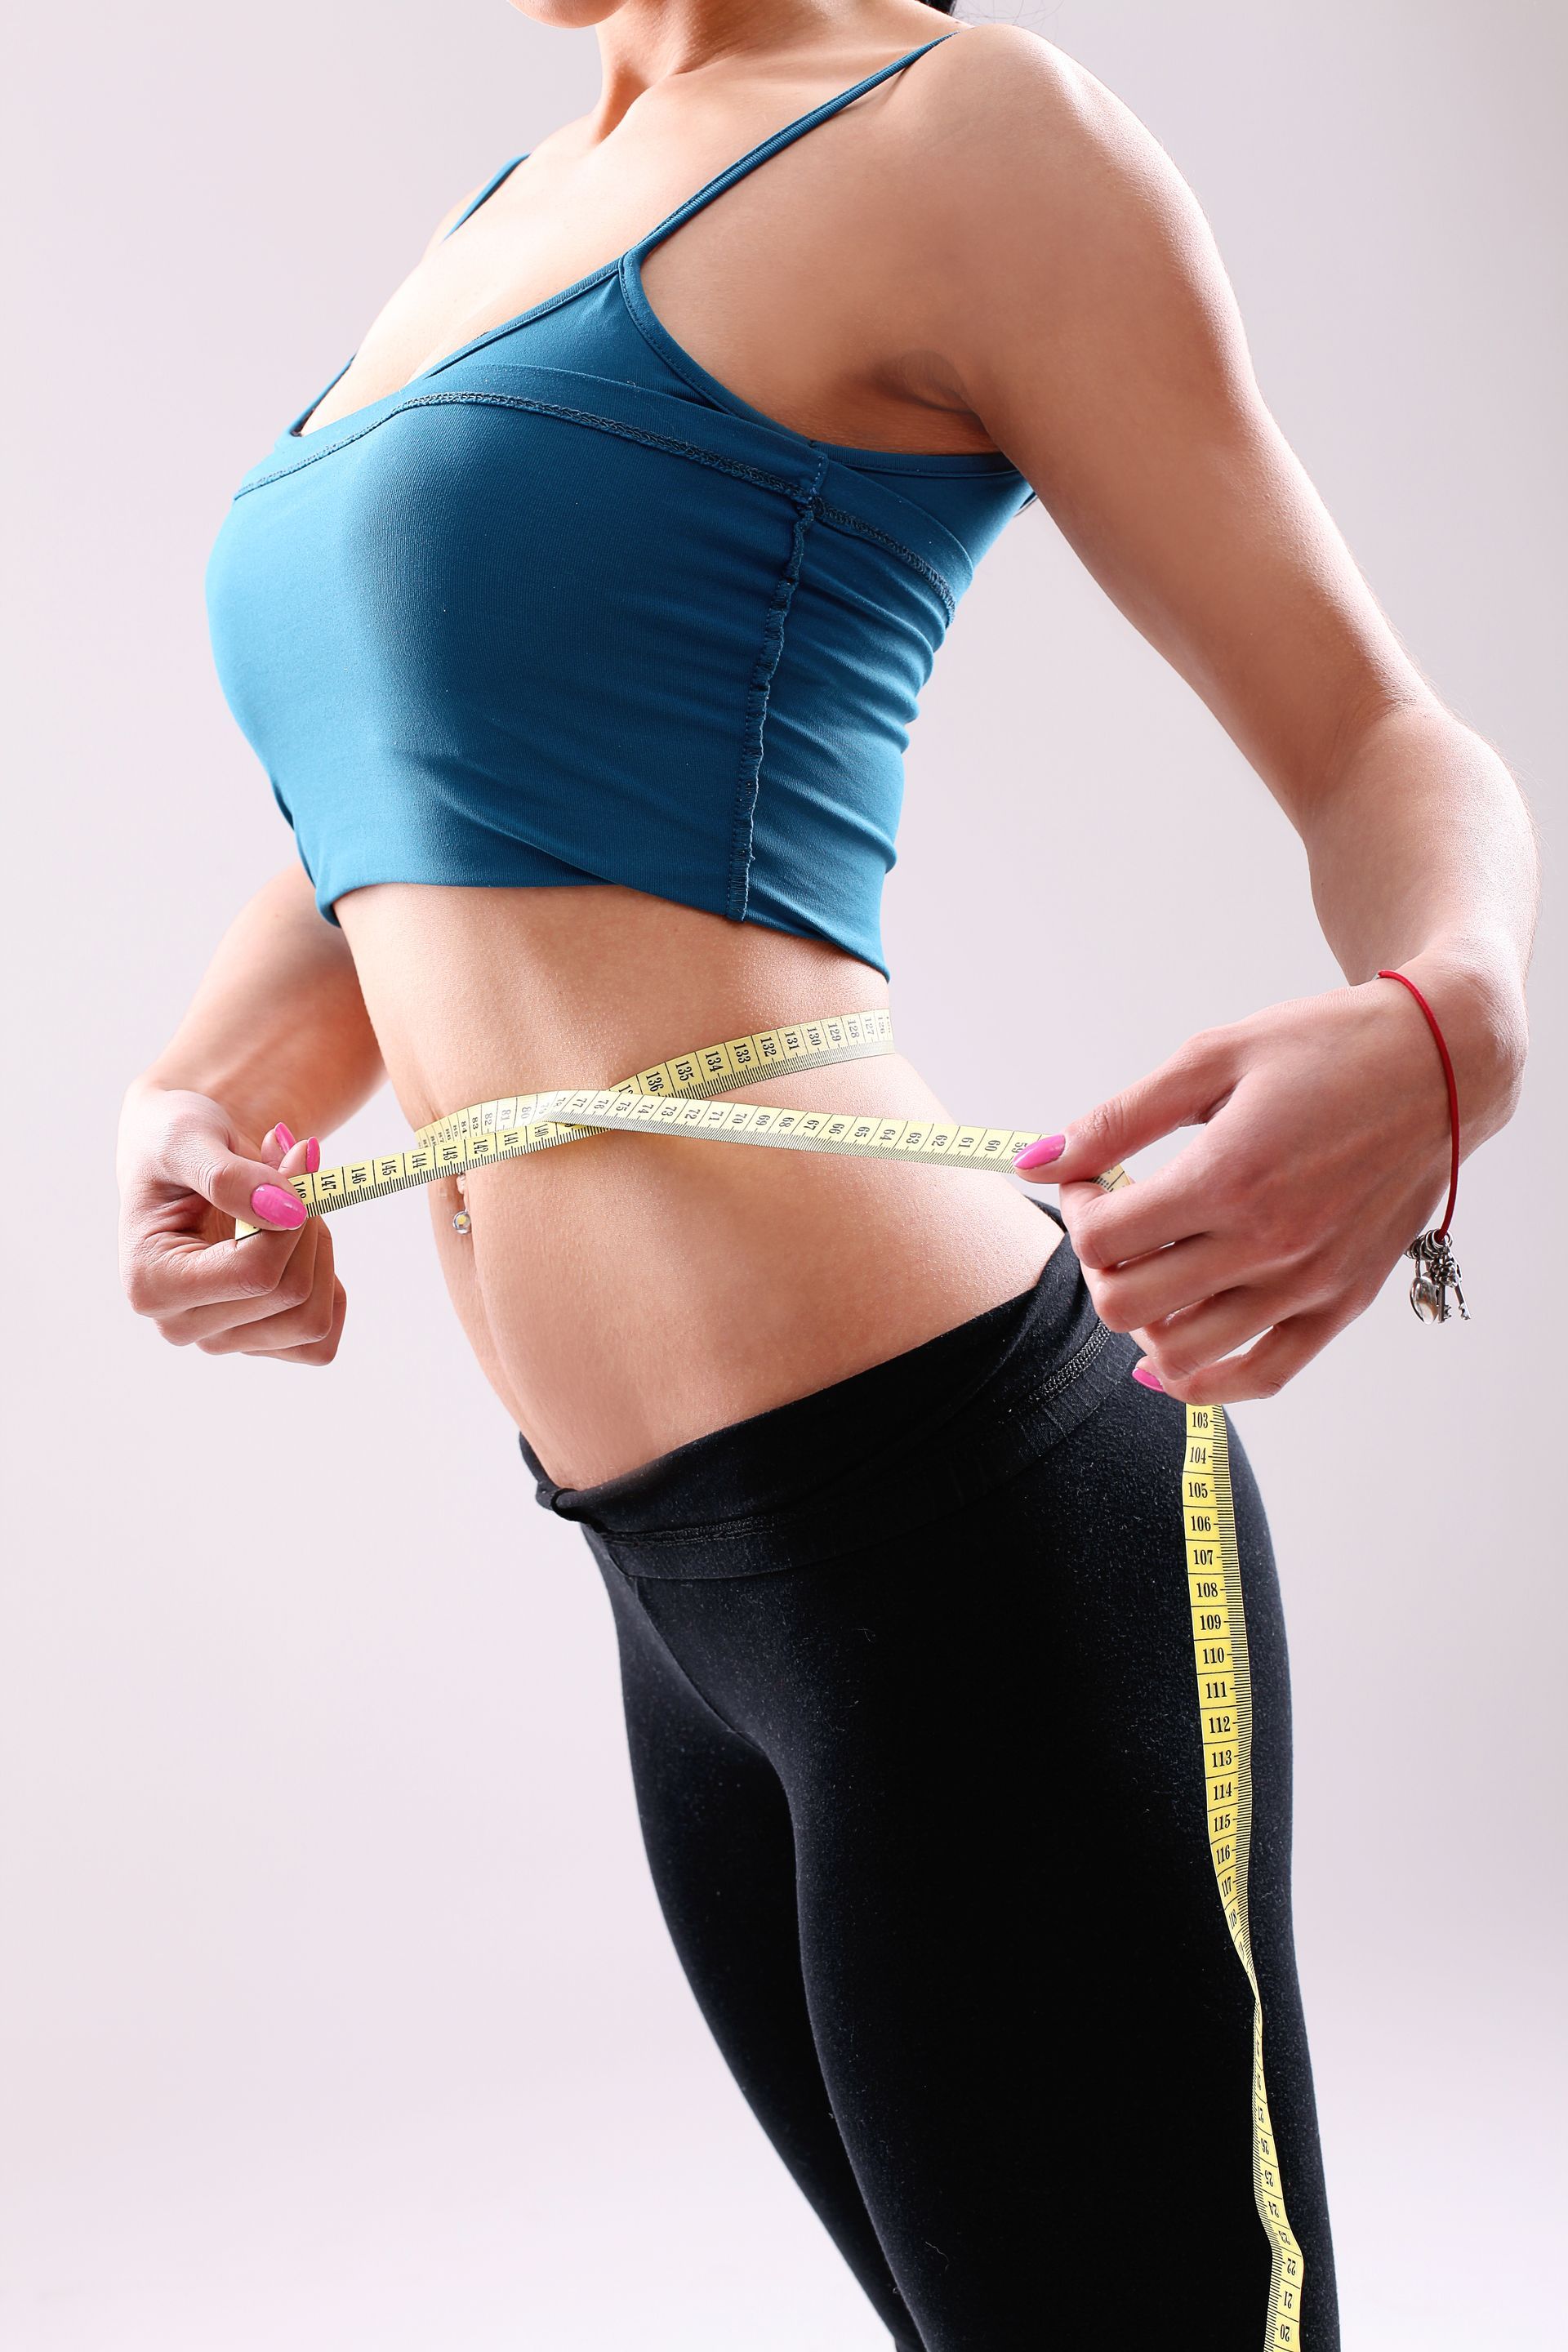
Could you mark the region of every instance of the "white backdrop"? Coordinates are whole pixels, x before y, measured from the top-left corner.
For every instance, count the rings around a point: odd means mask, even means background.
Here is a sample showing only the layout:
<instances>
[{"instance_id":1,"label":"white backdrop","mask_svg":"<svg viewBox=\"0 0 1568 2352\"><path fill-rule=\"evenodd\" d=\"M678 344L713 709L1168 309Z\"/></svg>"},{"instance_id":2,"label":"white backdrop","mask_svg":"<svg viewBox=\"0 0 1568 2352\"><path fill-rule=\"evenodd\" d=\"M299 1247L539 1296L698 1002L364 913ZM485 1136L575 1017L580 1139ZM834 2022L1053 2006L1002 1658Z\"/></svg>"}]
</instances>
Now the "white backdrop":
<instances>
[{"instance_id":1,"label":"white backdrop","mask_svg":"<svg viewBox=\"0 0 1568 2352\"><path fill-rule=\"evenodd\" d=\"M495 0L276 0L265 10L87 0L27 15L14 101L7 512L20 529L7 622L12 1040L10 1246L0 1967L6 2231L0 2329L19 2352L868 2352L885 2340L711 2049L658 1920L636 1832L607 1607L577 1535L535 1510L509 1429L448 1320L413 1198L364 1213L339 1240L353 1305L339 1367L321 1375L168 1350L120 1304L114 1275L111 1137L121 1087L163 1040L227 916L290 847L208 667L201 570L235 480L339 364L444 209L592 95L593 39L540 30ZM1555 1176L1561 1165L1562 934L1550 908L1533 984L1537 1056L1521 1115L1465 1172L1457 1234L1474 1322L1420 1329L1394 1280L1373 1311L1276 1402L1237 1412L1276 1524L1297 1675L1299 1925L1347 2321L1356 2352L1494 2352L1559 2327L1563 2055L1561 1390ZM1117 89L1171 150L1211 217L1240 295L1264 391L1416 661L1511 763L1552 835L1562 767L1563 17L1533 0L1065 0L1018 13ZM1228 741L1030 510L982 569L926 699L887 919L901 1040L963 1115L1046 1126L1152 1065L1191 1030L1339 977L1313 926L1300 845ZM384 1097L344 1146L397 1135Z\"/></svg>"}]
</instances>

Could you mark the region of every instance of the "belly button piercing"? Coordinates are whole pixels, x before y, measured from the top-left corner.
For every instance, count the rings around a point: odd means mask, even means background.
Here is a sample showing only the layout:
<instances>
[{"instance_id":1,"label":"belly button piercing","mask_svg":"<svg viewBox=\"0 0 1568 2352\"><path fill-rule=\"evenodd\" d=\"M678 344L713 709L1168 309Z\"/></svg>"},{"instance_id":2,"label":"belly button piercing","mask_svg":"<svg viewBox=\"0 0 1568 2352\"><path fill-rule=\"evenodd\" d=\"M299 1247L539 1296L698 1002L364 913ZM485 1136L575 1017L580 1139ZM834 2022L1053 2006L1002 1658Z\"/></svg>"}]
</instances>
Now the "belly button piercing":
<instances>
[{"instance_id":1,"label":"belly button piercing","mask_svg":"<svg viewBox=\"0 0 1568 2352\"><path fill-rule=\"evenodd\" d=\"M458 1236L466 1237L472 1233L471 1216L464 1205L452 1217L452 1228ZM458 1193L466 1197L466 1181L461 1176L455 1179Z\"/></svg>"}]
</instances>

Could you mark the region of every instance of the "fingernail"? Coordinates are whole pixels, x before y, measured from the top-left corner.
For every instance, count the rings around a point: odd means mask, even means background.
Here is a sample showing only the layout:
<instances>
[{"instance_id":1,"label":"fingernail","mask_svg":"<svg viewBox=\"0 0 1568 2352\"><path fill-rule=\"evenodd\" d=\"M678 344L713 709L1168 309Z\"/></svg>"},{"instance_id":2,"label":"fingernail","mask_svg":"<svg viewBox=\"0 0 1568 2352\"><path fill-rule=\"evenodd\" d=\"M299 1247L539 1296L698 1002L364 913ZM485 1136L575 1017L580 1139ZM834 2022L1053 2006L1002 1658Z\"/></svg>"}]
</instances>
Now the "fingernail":
<instances>
[{"instance_id":1,"label":"fingernail","mask_svg":"<svg viewBox=\"0 0 1568 2352\"><path fill-rule=\"evenodd\" d=\"M319 1140L313 1137L308 1139L306 1147L306 1161L307 1172L314 1174L320 1169L321 1150Z\"/></svg>"},{"instance_id":2,"label":"fingernail","mask_svg":"<svg viewBox=\"0 0 1568 2352\"><path fill-rule=\"evenodd\" d=\"M1064 1133L1042 1138L1018 1154L1014 1161L1015 1169L1025 1171L1047 1164L1058 1159L1064 1153L1067 1139Z\"/></svg>"},{"instance_id":3,"label":"fingernail","mask_svg":"<svg viewBox=\"0 0 1568 2352\"><path fill-rule=\"evenodd\" d=\"M280 1121L277 1124L274 1131L285 1150L293 1148L296 1139L284 1123Z\"/></svg>"},{"instance_id":4,"label":"fingernail","mask_svg":"<svg viewBox=\"0 0 1568 2352\"><path fill-rule=\"evenodd\" d=\"M1149 1389L1163 1392L1163 1384L1157 1373L1145 1360L1141 1360L1132 1369L1131 1376L1133 1380Z\"/></svg>"},{"instance_id":5,"label":"fingernail","mask_svg":"<svg viewBox=\"0 0 1568 2352\"><path fill-rule=\"evenodd\" d=\"M305 1222L307 1213L304 1205L293 1192L273 1184L264 1184L257 1187L251 1197L251 1204L257 1214L272 1225L288 1229L296 1229Z\"/></svg>"}]
</instances>

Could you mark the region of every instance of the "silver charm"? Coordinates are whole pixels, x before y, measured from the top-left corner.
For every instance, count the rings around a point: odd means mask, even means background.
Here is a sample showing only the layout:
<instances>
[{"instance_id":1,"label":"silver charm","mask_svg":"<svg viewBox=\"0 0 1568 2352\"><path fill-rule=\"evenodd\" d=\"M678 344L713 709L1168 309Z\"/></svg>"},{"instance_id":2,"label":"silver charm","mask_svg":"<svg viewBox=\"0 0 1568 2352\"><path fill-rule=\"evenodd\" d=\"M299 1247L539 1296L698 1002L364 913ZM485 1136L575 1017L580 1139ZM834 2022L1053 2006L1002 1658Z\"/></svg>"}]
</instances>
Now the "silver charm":
<instances>
[{"instance_id":1,"label":"silver charm","mask_svg":"<svg viewBox=\"0 0 1568 2352\"><path fill-rule=\"evenodd\" d=\"M460 1236L468 1236L471 1232L471 1218L467 1210L463 1209L455 1213L452 1219L452 1227L455 1233Z\"/></svg>"},{"instance_id":2,"label":"silver charm","mask_svg":"<svg viewBox=\"0 0 1568 2352\"><path fill-rule=\"evenodd\" d=\"M1413 1310L1422 1321L1439 1324L1450 1319L1452 1310L1447 1294L1452 1289L1461 1319L1469 1319L1460 1283L1460 1271L1447 1236L1435 1231L1419 1235L1409 1246L1405 1254L1419 1268L1410 1286L1409 1296Z\"/></svg>"}]
</instances>

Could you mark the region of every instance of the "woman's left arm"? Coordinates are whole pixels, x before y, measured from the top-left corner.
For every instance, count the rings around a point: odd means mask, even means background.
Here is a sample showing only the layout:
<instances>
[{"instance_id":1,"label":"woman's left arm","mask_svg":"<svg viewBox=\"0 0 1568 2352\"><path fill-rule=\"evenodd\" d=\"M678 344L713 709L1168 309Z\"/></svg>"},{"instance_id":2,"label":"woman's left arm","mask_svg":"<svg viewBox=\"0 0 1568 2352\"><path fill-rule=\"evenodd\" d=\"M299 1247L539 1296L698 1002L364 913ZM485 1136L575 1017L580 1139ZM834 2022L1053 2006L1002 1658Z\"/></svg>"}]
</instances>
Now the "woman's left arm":
<instances>
[{"instance_id":1,"label":"woman's left arm","mask_svg":"<svg viewBox=\"0 0 1568 2352\"><path fill-rule=\"evenodd\" d=\"M1101 1318L1137 1336L1162 1385L1189 1402L1226 1402L1273 1393L1367 1304L1445 1194L1450 1129L1441 1061L1419 1009L1405 989L1373 976L1395 964L1423 989L1454 1058L1466 1152L1505 1124L1517 1098L1525 1045L1524 983L1538 893L1534 826L1503 761L1445 706L1400 644L1258 393L1233 294L1202 211L1163 148L1103 86L1037 37L993 26L953 42L933 169L957 194L955 230L965 261L945 277L945 314L932 325L960 398L1026 474L1067 538L1120 609L1193 686L1272 792L1304 842L1321 927L1350 984L1190 1038L1164 1065L1071 1124L1062 1153L1034 1180L1062 1183L1062 1208ZM1151 1178L1108 1195L1089 1181L1100 1171L1186 1124L1201 1132Z\"/></svg>"}]
</instances>

